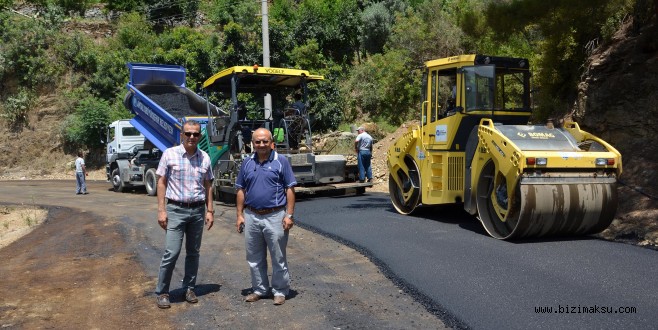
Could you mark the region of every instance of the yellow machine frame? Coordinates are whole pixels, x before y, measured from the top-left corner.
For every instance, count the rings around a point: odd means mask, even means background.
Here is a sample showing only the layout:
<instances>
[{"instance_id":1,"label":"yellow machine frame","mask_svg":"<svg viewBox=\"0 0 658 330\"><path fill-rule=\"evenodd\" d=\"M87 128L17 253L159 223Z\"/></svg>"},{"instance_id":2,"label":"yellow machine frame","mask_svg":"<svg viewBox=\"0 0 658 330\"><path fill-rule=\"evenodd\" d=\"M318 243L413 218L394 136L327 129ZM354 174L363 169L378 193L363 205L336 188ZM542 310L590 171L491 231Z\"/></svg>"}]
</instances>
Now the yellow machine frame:
<instances>
[{"instance_id":1,"label":"yellow machine frame","mask_svg":"<svg viewBox=\"0 0 658 330\"><path fill-rule=\"evenodd\" d=\"M389 184L393 204L400 213L407 214L413 212L416 206L461 203L470 214L478 214L488 232L498 238L560 234L579 234L603 230L613 218L602 214L616 211L616 179L621 173L621 155L612 146L596 136L581 130L577 123L565 123L563 128L526 125L531 114L529 88L529 65L526 59L493 57L481 55L462 55L426 62L420 125L411 128L388 150ZM554 194L569 196L568 190L576 191L574 199L584 198L590 201L579 205L565 205L574 201L552 200L554 204L567 209L556 211L554 205L540 206L535 196L551 200ZM570 217L561 214L575 211L588 213L592 217L586 224L566 225L557 218ZM571 149L553 147L559 143L568 145ZM453 84L452 95L446 97L449 85ZM592 191L606 196L601 198L592 197ZM541 164L534 163L537 158Z\"/></svg>"}]
</instances>

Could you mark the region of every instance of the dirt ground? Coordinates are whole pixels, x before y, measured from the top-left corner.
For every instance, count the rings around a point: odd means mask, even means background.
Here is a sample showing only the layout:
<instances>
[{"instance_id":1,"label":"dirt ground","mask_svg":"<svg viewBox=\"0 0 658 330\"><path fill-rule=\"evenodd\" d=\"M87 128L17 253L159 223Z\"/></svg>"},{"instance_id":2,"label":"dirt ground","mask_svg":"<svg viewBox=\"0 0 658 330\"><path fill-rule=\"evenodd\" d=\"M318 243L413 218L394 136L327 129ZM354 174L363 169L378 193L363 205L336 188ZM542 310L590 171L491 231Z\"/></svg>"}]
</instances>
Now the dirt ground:
<instances>
[{"instance_id":1,"label":"dirt ground","mask_svg":"<svg viewBox=\"0 0 658 330\"><path fill-rule=\"evenodd\" d=\"M6 328L42 329L47 328L63 329L118 328L142 328L146 327L171 328L169 320L155 315L142 305L148 301L144 295L144 286L151 282L148 276L133 271L141 267L123 243L117 223L109 221L98 227L93 217L56 208L50 211L48 223L11 245L0 250L0 257L3 261L2 272L4 297L0 309L1 327ZM2 222L11 221L13 217L2 217Z\"/></svg>"},{"instance_id":2,"label":"dirt ground","mask_svg":"<svg viewBox=\"0 0 658 330\"><path fill-rule=\"evenodd\" d=\"M288 301L282 306L274 306L268 298L251 305L242 301L249 288L248 268L244 260L244 237L234 231L235 212L233 207L216 204L216 222L213 229L204 233L199 279L197 286L198 304L185 303L176 285L182 278L182 264L185 258L180 258L172 282L172 309L160 310L156 306L153 292L161 253L162 231L154 220L157 208L154 198L140 192L119 194L109 190L110 184L102 180L89 181L89 195L73 195L75 184L72 180L16 180L0 182L0 238L4 239L29 217L40 217L47 211L47 217L38 225L32 219L29 233L0 249L0 278L0 290L5 293L0 301L0 327L24 329L46 328L87 329L161 328L168 329L207 328L287 328L298 329L321 328L377 328L400 329L405 328L438 329L445 328L444 323L411 296L398 288L366 257L348 247L299 227L292 228L288 249L291 263L293 287ZM31 201L38 195L36 204Z\"/></svg>"}]
</instances>

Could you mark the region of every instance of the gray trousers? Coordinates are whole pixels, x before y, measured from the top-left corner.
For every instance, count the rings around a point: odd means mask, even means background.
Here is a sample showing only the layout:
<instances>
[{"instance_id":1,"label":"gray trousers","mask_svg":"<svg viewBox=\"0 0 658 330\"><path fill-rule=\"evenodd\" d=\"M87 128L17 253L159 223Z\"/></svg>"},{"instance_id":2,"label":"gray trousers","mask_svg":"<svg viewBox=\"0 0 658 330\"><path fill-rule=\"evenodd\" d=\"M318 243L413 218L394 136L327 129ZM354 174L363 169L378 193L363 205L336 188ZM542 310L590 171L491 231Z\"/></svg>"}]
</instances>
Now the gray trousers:
<instances>
[{"instance_id":1,"label":"gray trousers","mask_svg":"<svg viewBox=\"0 0 658 330\"><path fill-rule=\"evenodd\" d=\"M86 193L87 192L85 176L84 172L76 172L76 194L82 193Z\"/></svg>"},{"instance_id":2,"label":"gray trousers","mask_svg":"<svg viewBox=\"0 0 658 330\"><path fill-rule=\"evenodd\" d=\"M161 261L157 285L156 290L156 294L168 293L172 276L176 262L181 251L183 237L185 237L185 247L186 251L185 266L185 272L182 285L182 288L193 289L196 283L199 261L201 243L204 226L205 207L185 208L170 204L166 204L168 217L167 228L165 238L165 251Z\"/></svg>"},{"instance_id":3,"label":"gray trousers","mask_svg":"<svg viewBox=\"0 0 658 330\"><path fill-rule=\"evenodd\" d=\"M270 292L268 277L267 252L269 249L272 267L272 283L271 293L278 297L280 295L285 296L289 293L290 279L286 257L286 249L289 233L284 231L282 222L285 214L285 208L279 211L264 215L259 215L246 208L244 212L245 224L245 236L246 258L250 268L252 283L252 288L255 293L261 296L268 296Z\"/></svg>"}]
</instances>

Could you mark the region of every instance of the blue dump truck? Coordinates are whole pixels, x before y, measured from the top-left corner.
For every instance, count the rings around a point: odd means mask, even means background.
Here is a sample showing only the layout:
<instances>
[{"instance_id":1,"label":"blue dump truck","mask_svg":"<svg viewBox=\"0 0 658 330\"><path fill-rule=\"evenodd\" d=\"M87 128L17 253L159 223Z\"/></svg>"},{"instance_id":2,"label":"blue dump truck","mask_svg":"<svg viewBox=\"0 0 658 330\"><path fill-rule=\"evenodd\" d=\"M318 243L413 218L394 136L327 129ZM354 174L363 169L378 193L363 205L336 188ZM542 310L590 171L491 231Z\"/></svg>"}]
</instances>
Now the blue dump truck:
<instances>
[{"instance_id":1,"label":"blue dump truck","mask_svg":"<svg viewBox=\"0 0 658 330\"><path fill-rule=\"evenodd\" d=\"M198 120L204 127L208 120L207 109L217 110L213 105L207 104L205 99L185 87L186 71L182 66L131 63L126 64L130 71L130 79L127 85L128 91L124 99L124 104L135 116L130 120L120 120L109 125L108 134L106 173L115 191L120 192L133 187L145 186L149 195L155 195L157 186L155 173L162 151L180 143L181 122L191 119Z\"/></svg>"},{"instance_id":2,"label":"blue dump truck","mask_svg":"<svg viewBox=\"0 0 658 330\"><path fill-rule=\"evenodd\" d=\"M198 146L210 155L215 176L213 193L216 200L228 203L235 202L235 190L234 185L242 160L252 152L251 135L255 129L262 127L272 130L278 152L289 159L298 182L297 193L312 194L321 191L331 191L362 194L372 183L358 183L356 165L348 165L343 155L324 154L313 147L311 128L313 119L307 84L322 80L323 76L313 75L304 70L250 66L237 66L223 70L206 80L202 87L203 97L185 87L185 70L182 66L129 63L130 79L124 105L136 116L128 122L120 121L112 123L108 129L107 174L115 191L123 191L129 187L146 186L148 195L155 195L157 186L155 172L162 151L180 143L180 132L183 122L192 118L202 123L202 137ZM143 144L134 143L136 132L129 127L133 127L143 136ZM269 95L271 103L264 101L264 95Z\"/></svg>"}]
</instances>

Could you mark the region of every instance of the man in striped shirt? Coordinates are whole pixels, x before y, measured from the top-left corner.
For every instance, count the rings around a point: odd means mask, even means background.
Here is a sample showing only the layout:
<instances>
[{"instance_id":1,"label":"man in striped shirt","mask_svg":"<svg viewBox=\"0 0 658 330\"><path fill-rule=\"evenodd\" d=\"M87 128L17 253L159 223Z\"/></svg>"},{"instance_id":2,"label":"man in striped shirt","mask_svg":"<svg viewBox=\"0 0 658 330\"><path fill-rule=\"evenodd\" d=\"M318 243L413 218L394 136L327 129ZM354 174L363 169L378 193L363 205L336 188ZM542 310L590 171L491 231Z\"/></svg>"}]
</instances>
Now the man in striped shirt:
<instances>
[{"instance_id":1,"label":"man in striped shirt","mask_svg":"<svg viewBox=\"0 0 658 330\"><path fill-rule=\"evenodd\" d=\"M185 290L185 301L195 304L198 300L194 292L198 269L201 242L204 224L204 219L209 231L213 225L214 215L212 188L213 175L210 158L207 153L197 147L201 133L201 127L199 122L191 120L184 123L181 133L181 144L167 149L161 157L156 173L158 177L157 186L158 210L158 222L161 227L166 230L165 241L165 251L161 262L156 291L158 308L170 308L169 288L174 268L181 249L183 239L185 235L186 246L185 273L182 285Z\"/></svg>"}]
</instances>

